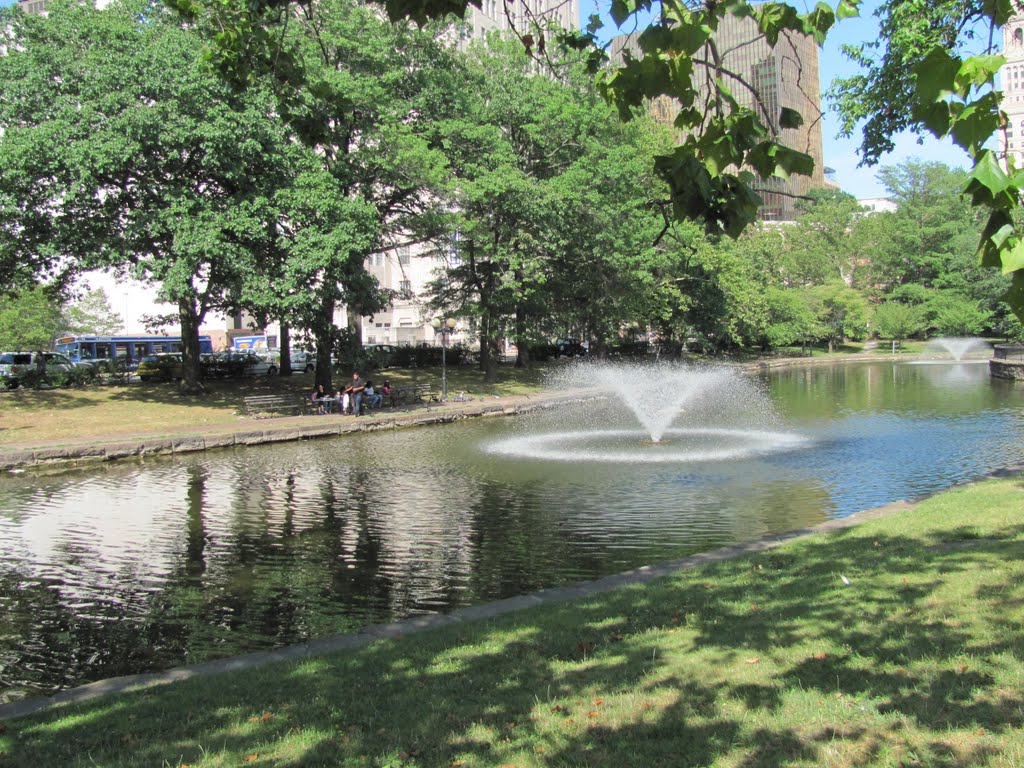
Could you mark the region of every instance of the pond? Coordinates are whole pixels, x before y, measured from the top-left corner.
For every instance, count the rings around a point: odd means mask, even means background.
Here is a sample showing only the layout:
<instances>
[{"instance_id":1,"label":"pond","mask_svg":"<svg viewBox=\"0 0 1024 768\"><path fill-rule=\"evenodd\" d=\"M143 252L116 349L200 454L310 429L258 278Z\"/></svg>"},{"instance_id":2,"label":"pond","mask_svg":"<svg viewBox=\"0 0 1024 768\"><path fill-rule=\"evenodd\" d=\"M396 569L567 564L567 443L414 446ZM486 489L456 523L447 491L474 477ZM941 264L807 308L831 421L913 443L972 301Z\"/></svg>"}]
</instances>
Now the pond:
<instances>
[{"instance_id":1,"label":"pond","mask_svg":"<svg viewBox=\"0 0 1024 768\"><path fill-rule=\"evenodd\" d=\"M160 669L335 634L398 617L437 612L625 570L808 525L899 499L918 497L1024 460L1024 388L989 378L986 365L861 364L789 369L761 377L756 388L772 411L762 419L721 408L682 414L659 446L644 446L632 438L614 448L640 460L592 460L571 443L556 452L511 448L542 435L571 435L580 430L624 431L636 426L634 417L615 397L509 419L494 419L92 467L56 475L11 475L0 478L0 696L4 702L113 676ZM656 461L657 451L672 451L701 440L743 442L734 430L755 423L758 430L784 438L753 450L689 455L681 460Z\"/></svg>"}]
</instances>

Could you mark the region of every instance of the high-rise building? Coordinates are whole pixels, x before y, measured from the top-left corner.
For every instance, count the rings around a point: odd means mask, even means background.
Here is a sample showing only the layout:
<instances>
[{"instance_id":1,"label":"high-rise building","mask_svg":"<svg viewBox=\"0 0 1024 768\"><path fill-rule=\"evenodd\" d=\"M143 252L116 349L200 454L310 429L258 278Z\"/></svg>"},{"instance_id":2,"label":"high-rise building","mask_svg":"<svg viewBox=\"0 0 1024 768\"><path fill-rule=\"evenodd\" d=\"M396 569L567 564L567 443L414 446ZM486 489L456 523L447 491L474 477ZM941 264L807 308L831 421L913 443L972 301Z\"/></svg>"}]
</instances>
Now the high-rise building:
<instances>
[{"instance_id":1,"label":"high-rise building","mask_svg":"<svg viewBox=\"0 0 1024 768\"><path fill-rule=\"evenodd\" d=\"M1002 109L1007 118L1005 129L999 132L998 146L999 156L1004 159L1012 155L1016 169L1021 168L1024 161L1024 16L1015 16L1009 20L1003 28L1003 54L1006 60L999 74L999 87L1003 94Z\"/></svg>"},{"instance_id":2,"label":"high-rise building","mask_svg":"<svg viewBox=\"0 0 1024 768\"><path fill-rule=\"evenodd\" d=\"M19 7L26 13L43 13L46 5L46 0L18 0Z\"/></svg>"},{"instance_id":3,"label":"high-rise building","mask_svg":"<svg viewBox=\"0 0 1024 768\"><path fill-rule=\"evenodd\" d=\"M543 24L555 22L564 29L574 29L578 27L579 9L578 0L517 0L510 2L503 0L482 0L482 8L468 5L466 19L472 38L484 38L490 32L509 32L513 29L523 32L529 32L531 23L536 22Z\"/></svg>"},{"instance_id":4,"label":"high-rise building","mask_svg":"<svg viewBox=\"0 0 1024 768\"><path fill-rule=\"evenodd\" d=\"M797 111L804 120L799 128L782 128L777 138L782 144L810 155L814 161L814 173L809 176L793 175L788 181L776 178L758 181L755 185L763 201L759 215L764 221L794 219L798 198L813 189L827 187L823 158L821 124L821 105L817 45L811 37L787 32L780 36L776 45L770 46L758 29L754 19L727 15L720 21L714 39L725 73L725 84L740 105L759 112L763 109L777 124L783 106ZM635 33L612 38L611 55L613 63L622 64L627 53L638 58L642 56ZM660 123L673 125L679 106L677 101L660 96L648 105L649 114ZM709 71L707 67L695 63L693 81L700 94L710 97ZM694 58L708 60L712 57L698 54Z\"/></svg>"}]
</instances>

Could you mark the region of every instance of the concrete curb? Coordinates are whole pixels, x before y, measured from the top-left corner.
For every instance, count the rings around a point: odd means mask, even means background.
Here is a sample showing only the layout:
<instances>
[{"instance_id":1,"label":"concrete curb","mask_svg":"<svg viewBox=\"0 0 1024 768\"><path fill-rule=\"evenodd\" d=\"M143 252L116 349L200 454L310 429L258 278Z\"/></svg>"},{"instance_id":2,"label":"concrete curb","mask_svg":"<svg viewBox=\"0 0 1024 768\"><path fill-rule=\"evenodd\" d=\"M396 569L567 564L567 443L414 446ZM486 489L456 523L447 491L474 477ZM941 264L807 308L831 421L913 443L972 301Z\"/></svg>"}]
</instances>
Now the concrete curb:
<instances>
[{"instance_id":1,"label":"concrete curb","mask_svg":"<svg viewBox=\"0 0 1024 768\"><path fill-rule=\"evenodd\" d=\"M771 535L746 543L697 554L677 560L638 568L602 578L455 610L448 614L417 616L389 623L369 626L357 633L319 638L295 645L175 668L162 672L125 676L98 681L62 691L50 697L35 697L0 705L0 720L19 718L53 707L82 702L108 695L142 690L183 680L257 668L277 662L298 661L316 656L361 648L381 639L394 639L455 624L490 619L544 605L552 605L606 593L621 587L642 584L700 566L771 549L795 539L854 526L864 521L902 512L915 506L905 501L899 501L841 518L833 519L812 527Z\"/></svg>"},{"instance_id":2,"label":"concrete curb","mask_svg":"<svg viewBox=\"0 0 1024 768\"><path fill-rule=\"evenodd\" d=\"M262 420L269 423L248 420L234 429L200 432L176 436L158 435L77 442L0 450L0 471L35 469L64 468L125 459L206 451L214 449L314 439L381 430L448 423L466 419L520 414L587 399L587 395L558 393L434 405L359 418L332 416L309 416Z\"/></svg>"}]
</instances>

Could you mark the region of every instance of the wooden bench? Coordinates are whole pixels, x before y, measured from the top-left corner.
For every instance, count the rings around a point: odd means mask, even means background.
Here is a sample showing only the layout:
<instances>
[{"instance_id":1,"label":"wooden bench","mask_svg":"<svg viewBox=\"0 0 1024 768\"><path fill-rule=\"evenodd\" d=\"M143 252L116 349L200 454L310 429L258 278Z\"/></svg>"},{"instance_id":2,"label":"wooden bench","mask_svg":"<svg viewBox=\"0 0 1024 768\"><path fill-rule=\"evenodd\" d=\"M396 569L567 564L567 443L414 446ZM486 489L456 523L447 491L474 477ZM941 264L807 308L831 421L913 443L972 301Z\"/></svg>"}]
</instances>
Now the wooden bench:
<instances>
[{"instance_id":1,"label":"wooden bench","mask_svg":"<svg viewBox=\"0 0 1024 768\"><path fill-rule=\"evenodd\" d=\"M244 401L244 410L246 415L256 417L265 417L288 412L305 413L310 407L309 398L283 394L279 395L245 396Z\"/></svg>"},{"instance_id":2,"label":"wooden bench","mask_svg":"<svg viewBox=\"0 0 1024 768\"><path fill-rule=\"evenodd\" d=\"M392 397L395 404L403 402L409 404L418 403L422 403L439 400L440 396L432 387L425 385L416 385L414 386L402 387L395 390Z\"/></svg>"}]
</instances>

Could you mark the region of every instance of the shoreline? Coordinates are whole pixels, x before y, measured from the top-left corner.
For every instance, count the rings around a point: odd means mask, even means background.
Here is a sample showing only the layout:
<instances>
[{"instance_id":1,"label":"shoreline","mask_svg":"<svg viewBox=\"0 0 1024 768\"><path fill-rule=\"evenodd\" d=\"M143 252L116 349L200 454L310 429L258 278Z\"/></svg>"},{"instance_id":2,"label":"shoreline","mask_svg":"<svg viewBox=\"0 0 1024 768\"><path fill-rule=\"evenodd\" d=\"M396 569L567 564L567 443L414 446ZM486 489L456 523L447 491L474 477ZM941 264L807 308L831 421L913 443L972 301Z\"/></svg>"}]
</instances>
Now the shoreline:
<instances>
[{"instance_id":1,"label":"shoreline","mask_svg":"<svg viewBox=\"0 0 1024 768\"><path fill-rule=\"evenodd\" d=\"M104 462L175 455L227 448L333 437L364 432L448 423L465 419L517 415L587 399L595 395L557 391L541 391L534 394L475 399L464 402L430 403L384 410L359 417L331 415L307 415L254 419L240 416L236 427L195 428L178 434L145 433L123 436L95 436L67 440L0 446L0 472L40 472L69 470ZM749 374L790 367L898 361L888 354L863 354L843 359L829 358L792 358L764 359L747 363L719 363ZM921 355L911 355L910 359L921 359Z\"/></svg>"},{"instance_id":2,"label":"shoreline","mask_svg":"<svg viewBox=\"0 0 1024 768\"><path fill-rule=\"evenodd\" d=\"M87 701L104 696L145 690L180 681L257 668L280 662L301 660L336 652L356 650L382 639L395 639L452 624L491 619L537 606L555 604L602 594L625 586L645 583L704 565L772 549L795 539L856 526L863 522L906 511L914 507L919 501L898 500L881 506L834 518L810 527L768 535L746 542L699 553L680 559L647 565L595 579L460 608L450 612L416 616L387 623L367 626L354 633L319 637L296 644L152 672L108 678L62 690L49 696L30 697L0 704L0 722L30 715L50 708ZM1015 474L1009 470L998 470L989 477L998 477Z\"/></svg>"}]
</instances>

